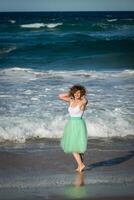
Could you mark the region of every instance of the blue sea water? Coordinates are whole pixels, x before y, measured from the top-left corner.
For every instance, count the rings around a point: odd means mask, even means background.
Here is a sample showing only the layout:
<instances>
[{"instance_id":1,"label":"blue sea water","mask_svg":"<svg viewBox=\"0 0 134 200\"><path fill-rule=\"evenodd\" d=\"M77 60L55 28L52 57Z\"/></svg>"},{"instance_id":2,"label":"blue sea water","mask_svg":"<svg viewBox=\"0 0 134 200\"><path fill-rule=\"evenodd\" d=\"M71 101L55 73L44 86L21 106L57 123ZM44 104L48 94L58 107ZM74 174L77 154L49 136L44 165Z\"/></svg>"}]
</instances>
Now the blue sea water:
<instances>
[{"instance_id":1,"label":"blue sea water","mask_svg":"<svg viewBox=\"0 0 134 200\"><path fill-rule=\"evenodd\" d=\"M133 103L134 95L134 12L20 12L11 13L0 13L0 143L7 140L24 142L29 138L39 137L60 138L68 115L67 110L67 104L58 100L58 93L67 91L70 86L77 83L83 84L87 89L87 96L89 103L84 115L87 122L89 137L122 137L134 135L134 123L133 119L134 109Z\"/></svg>"},{"instance_id":2,"label":"blue sea water","mask_svg":"<svg viewBox=\"0 0 134 200\"><path fill-rule=\"evenodd\" d=\"M1 62L0 67L12 67L17 66L24 67L29 67L33 69L56 69L54 70L85 69L89 70L92 69L96 70L109 69L118 69L133 68L134 60L134 49L133 51L134 43L133 37L134 35L134 12L94 12L56 12L52 12L33 13L30 12L26 13L0 13L0 54Z\"/></svg>"}]
</instances>

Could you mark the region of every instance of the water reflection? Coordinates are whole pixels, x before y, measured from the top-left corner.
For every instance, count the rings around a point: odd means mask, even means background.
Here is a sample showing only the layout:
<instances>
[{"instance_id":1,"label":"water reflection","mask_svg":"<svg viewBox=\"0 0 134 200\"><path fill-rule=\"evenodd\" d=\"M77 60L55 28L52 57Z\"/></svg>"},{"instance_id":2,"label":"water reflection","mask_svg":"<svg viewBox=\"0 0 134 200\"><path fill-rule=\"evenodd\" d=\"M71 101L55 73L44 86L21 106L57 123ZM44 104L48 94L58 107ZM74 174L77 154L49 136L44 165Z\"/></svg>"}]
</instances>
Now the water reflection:
<instances>
[{"instance_id":1,"label":"water reflection","mask_svg":"<svg viewBox=\"0 0 134 200\"><path fill-rule=\"evenodd\" d=\"M74 178L73 184L65 188L65 195L69 198L74 198L78 199L79 198L83 198L87 197L87 190L85 184L85 180L84 173L82 172L78 172L77 174L76 172L75 180Z\"/></svg>"},{"instance_id":2,"label":"water reflection","mask_svg":"<svg viewBox=\"0 0 134 200\"><path fill-rule=\"evenodd\" d=\"M84 173L83 172L80 172L76 173L76 174L74 182L74 185L77 186L83 186L85 184L84 181Z\"/></svg>"}]
</instances>

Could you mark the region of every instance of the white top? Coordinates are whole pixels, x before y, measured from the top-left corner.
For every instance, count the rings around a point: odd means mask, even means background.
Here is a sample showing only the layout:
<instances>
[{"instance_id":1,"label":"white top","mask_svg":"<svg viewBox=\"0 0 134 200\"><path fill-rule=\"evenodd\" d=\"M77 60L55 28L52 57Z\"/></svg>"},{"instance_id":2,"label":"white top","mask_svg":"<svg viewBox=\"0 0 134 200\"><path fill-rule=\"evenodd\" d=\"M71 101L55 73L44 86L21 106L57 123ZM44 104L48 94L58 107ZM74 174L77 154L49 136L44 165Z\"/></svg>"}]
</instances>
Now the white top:
<instances>
[{"instance_id":1,"label":"white top","mask_svg":"<svg viewBox=\"0 0 134 200\"><path fill-rule=\"evenodd\" d=\"M71 104L68 108L69 113L71 117L82 117L82 116L84 112L85 111L81 110L79 105L78 105L74 107L72 107Z\"/></svg>"}]
</instances>

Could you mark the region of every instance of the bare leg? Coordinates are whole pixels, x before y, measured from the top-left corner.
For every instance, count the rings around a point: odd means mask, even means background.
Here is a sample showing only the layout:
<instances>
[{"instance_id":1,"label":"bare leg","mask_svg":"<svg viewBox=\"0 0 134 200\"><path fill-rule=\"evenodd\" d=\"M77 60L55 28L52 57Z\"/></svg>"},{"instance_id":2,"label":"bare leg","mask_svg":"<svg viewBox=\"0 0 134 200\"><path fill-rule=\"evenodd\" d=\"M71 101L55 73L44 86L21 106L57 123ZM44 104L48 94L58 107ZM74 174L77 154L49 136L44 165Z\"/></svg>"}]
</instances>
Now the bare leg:
<instances>
[{"instance_id":1,"label":"bare leg","mask_svg":"<svg viewBox=\"0 0 134 200\"><path fill-rule=\"evenodd\" d=\"M84 159L84 153L80 153L81 160L83 163Z\"/></svg>"},{"instance_id":2,"label":"bare leg","mask_svg":"<svg viewBox=\"0 0 134 200\"><path fill-rule=\"evenodd\" d=\"M73 155L78 165L78 168L75 170L81 172L84 168L85 166L81 159L81 157L79 153L73 153Z\"/></svg>"}]
</instances>

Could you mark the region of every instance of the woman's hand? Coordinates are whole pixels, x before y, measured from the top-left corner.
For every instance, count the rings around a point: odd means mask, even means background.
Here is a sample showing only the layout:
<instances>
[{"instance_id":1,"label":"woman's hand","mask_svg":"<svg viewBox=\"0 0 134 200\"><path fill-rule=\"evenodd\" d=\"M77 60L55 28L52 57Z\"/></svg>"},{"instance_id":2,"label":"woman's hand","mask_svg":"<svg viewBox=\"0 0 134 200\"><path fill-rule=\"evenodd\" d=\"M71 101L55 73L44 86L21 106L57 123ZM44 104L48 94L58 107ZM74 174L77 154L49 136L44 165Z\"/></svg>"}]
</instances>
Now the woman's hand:
<instances>
[{"instance_id":1,"label":"woman's hand","mask_svg":"<svg viewBox=\"0 0 134 200\"><path fill-rule=\"evenodd\" d=\"M69 93L62 93L60 94L59 95L59 99L69 102L70 102L70 98L71 99L69 95Z\"/></svg>"}]
</instances>

